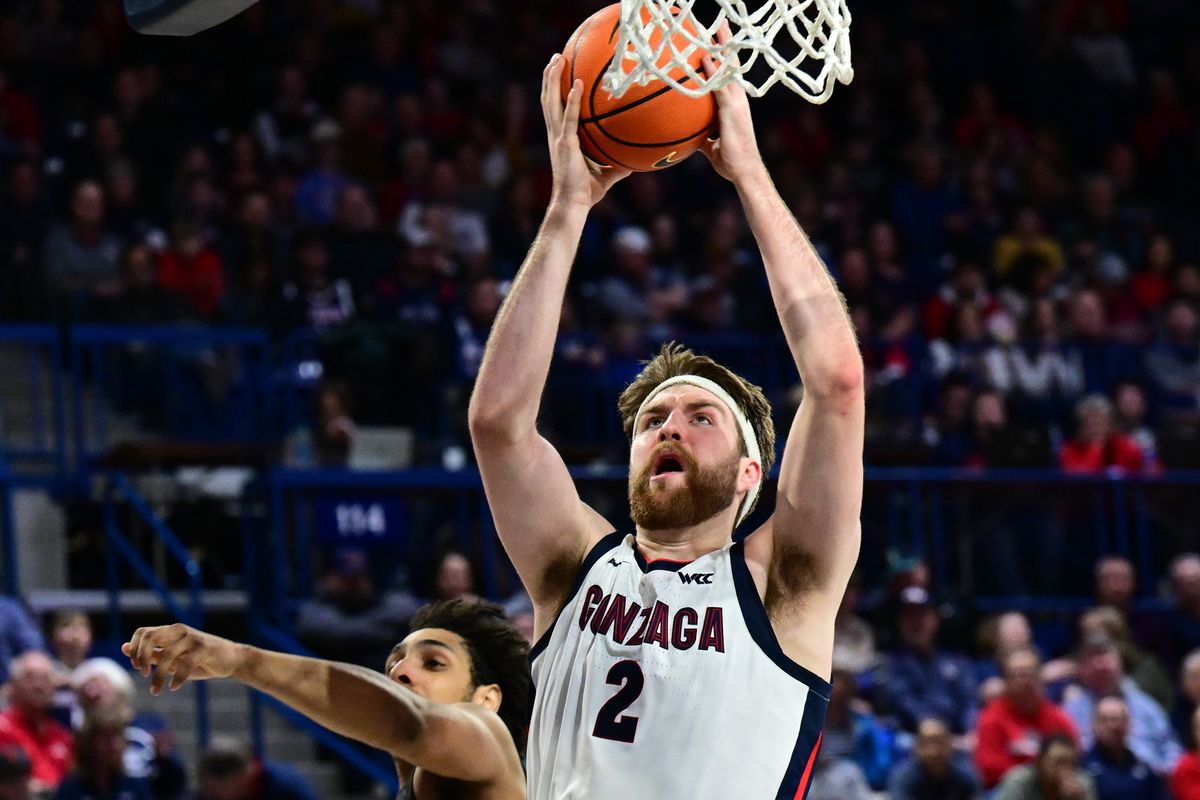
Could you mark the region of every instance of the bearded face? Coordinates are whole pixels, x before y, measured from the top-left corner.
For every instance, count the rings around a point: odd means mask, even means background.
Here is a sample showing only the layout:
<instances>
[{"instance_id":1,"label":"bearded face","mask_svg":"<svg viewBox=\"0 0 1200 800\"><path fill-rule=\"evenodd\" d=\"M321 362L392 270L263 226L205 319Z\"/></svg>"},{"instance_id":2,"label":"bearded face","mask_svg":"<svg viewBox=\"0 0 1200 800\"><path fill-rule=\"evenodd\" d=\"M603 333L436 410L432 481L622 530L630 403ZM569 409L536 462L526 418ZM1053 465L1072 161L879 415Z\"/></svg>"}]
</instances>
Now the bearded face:
<instances>
[{"instance_id":1,"label":"bearded face","mask_svg":"<svg viewBox=\"0 0 1200 800\"><path fill-rule=\"evenodd\" d=\"M632 519L641 528L647 530L669 530L691 527L706 521L727 508L734 502L741 458L736 451L722 461L703 467L690 455L677 448L670 442L664 442L653 450L641 468L629 479L629 499Z\"/></svg>"}]
</instances>

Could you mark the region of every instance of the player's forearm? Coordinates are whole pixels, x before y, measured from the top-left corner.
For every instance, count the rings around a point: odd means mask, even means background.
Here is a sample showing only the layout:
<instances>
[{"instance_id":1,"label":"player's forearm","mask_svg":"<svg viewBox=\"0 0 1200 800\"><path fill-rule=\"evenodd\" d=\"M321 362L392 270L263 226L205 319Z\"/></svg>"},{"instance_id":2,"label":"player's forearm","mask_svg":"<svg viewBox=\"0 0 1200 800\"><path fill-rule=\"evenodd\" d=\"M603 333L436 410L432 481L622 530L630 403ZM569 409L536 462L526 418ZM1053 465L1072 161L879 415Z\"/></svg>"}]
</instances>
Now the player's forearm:
<instances>
[{"instance_id":1,"label":"player's forearm","mask_svg":"<svg viewBox=\"0 0 1200 800\"><path fill-rule=\"evenodd\" d=\"M378 673L363 667L280 653L245 646L241 667L231 677L271 696L332 731L402 758L406 752L418 749L425 727L422 706L425 701Z\"/></svg>"},{"instance_id":2,"label":"player's forearm","mask_svg":"<svg viewBox=\"0 0 1200 800\"><path fill-rule=\"evenodd\" d=\"M535 431L537 414L552 358L569 275L587 215L587 208L552 203L533 244L500 311L489 338L470 404L469 417L472 433L476 437L490 435L517 435Z\"/></svg>"},{"instance_id":3,"label":"player's forearm","mask_svg":"<svg viewBox=\"0 0 1200 800\"><path fill-rule=\"evenodd\" d=\"M762 254L773 299L791 351L807 391L819 396L848 391L862 391L862 361L856 337L842 296L820 257L775 188L766 169L762 168L735 182L752 231Z\"/></svg>"}]
</instances>

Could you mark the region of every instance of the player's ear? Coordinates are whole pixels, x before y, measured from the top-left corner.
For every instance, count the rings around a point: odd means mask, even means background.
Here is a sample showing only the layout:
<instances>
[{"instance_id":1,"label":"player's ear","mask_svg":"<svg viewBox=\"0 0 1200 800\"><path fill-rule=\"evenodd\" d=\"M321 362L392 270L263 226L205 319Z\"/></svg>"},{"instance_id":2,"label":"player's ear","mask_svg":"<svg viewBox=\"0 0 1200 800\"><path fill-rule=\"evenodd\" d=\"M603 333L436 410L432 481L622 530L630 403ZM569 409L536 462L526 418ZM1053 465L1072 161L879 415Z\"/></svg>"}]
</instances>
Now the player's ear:
<instances>
[{"instance_id":1,"label":"player's ear","mask_svg":"<svg viewBox=\"0 0 1200 800\"><path fill-rule=\"evenodd\" d=\"M499 686L495 684L480 685L475 689L472 695L472 702L483 706L494 712L498 712L502 701L502 692Z\"/></svg>"},{"instance_id":2,"label":"player's ear","mask_svg":"<svg viewBox=\"0 0 1200 800\"><path fill-rule=\"evenodd\" d=\"M746 457L742 457L737 486L737 492L748 491L760 481L762 474L762 467L758 462Z\"/></svg>"}]
</instances>

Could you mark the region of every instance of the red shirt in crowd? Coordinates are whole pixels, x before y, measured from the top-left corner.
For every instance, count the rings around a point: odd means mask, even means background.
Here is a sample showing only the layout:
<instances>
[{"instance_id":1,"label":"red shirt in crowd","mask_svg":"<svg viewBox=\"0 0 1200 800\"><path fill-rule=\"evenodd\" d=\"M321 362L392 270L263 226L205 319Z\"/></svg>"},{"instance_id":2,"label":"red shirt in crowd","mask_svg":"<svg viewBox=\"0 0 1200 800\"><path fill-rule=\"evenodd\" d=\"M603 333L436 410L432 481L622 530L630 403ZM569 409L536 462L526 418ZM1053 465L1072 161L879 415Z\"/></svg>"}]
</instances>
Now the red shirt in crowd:
<instances>
[{"instance_id":1,"label":"red shirt in crowd","mask_svg":"<svg viewBox=\"0 0 1200 800\"><path fill-rule=\"evenodd\" d=\"M30 759L32 779L48 787L57 787L69 773L73 759L73 740L71 732L49 716L35 722L15 707L10 707L0 714L0 745L14 745L23 750Z\"/></svg>"},{"instance_id":2,"label":"red shirt in crowd","mask_svg":"<svg viewBox=\"0 0 1200 800\"><path fill-rule=\"evenodd\" d=\"M1121 434L1113 434L1104 444L1074 440L1069 441L1064 444L1060 453L1060 464L1065 471L1076 473L1088 473L1101 472L1113 466L1130 473L1141 472L1145 466L1143 454L1139 446L1130 438Z\"/></svg>"},{"instance_id":3,"label":"red shirt in crowd","mask_svg":"<svg viewBox=\"0 0 1200 800\"><path fill-rule=\"evenodd\" d=\"M1200 756L1195 752L1189 752L1181 757L1170 777L1170 788L1172 800L1200 800Z\"/></svg>"},{"instance_id":4,"label":"red shirt in crowd","mask_svg":"<svg viewBox=\"0 0 1200 800\"><path fill-rule=\"evenodd\" d=\"M1034 761L1042 739L1053 734L1066 734L1079 741L1074 725L1061 708L1044 698L1036 712L1029 716L1019 714L1006 697L999 697L990 702L982 711L977 727L976 762L985 788L993 788L1011 768Z\"/></svg>"},{"instance_id":5,"label":"red shirt in crowd","mask_svg":"<svg viewBox=\"0 0 1200 800\"><path fill-rule=\"evenodd\" d=\"M225 283L223 264L215 251L206 247L190 260L174 250L168 251L161 256L159 264L159 283L165 290L182 296L192 309L201 316L208 317L214 314L224 293Z\"/></svg>"}]
</instances>

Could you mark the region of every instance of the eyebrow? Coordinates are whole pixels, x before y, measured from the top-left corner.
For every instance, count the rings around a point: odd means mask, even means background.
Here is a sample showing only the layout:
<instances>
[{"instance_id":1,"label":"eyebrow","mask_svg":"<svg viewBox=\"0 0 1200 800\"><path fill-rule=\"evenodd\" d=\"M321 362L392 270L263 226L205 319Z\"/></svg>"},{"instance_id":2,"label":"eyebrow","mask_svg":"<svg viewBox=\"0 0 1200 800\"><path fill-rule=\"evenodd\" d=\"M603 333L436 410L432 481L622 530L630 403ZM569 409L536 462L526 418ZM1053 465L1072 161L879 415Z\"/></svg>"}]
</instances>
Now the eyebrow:
<instances>
[{"instance_id":1,"label":"eyebrow","mask_svg":"<svg viewBox=\"0 0 1200 800\"><path fill-rule=\"evenodd\" d=\"M413 643L413 647L430 646L437 647L442 649L453 655L455 651L451 646L439 640L433 639L423 639ZM409 646L402 642L394 647L389 655L389 659L400 653L405 653Z\"/></svg>"},{"instance_id":2,"label":"eyebrow","mask_svg":"<svg viewBox=\"0 0 1200 800\"><path fill-rule=\"evenodd\" d=\"M718 411L721 407L717 402L706 400L695 401L685 404L684 409L690 413L705 408L710 408ZM647 415L656 414L661 414L666 408L668 404L662 403L656 403L643 411L640 419L644 419Z\"/></svg>"}]
</instances>

